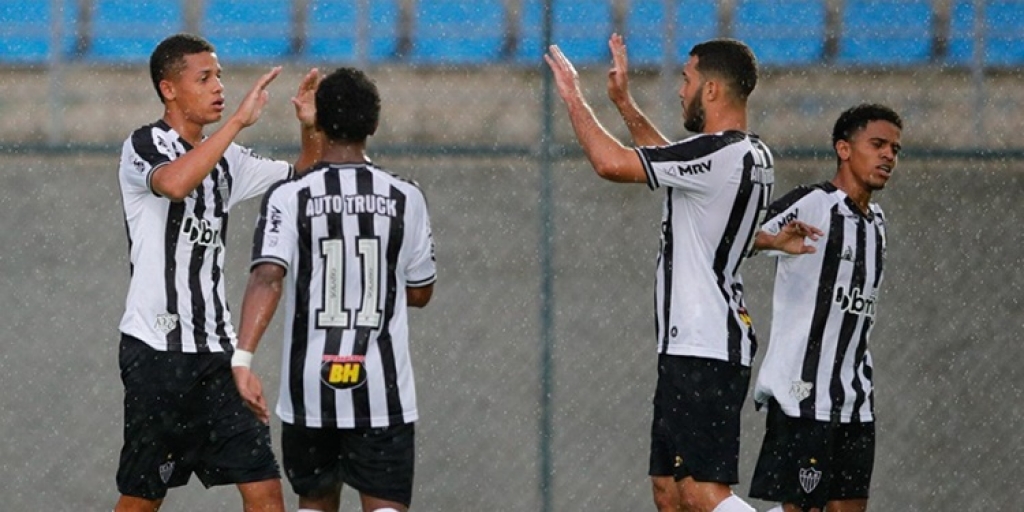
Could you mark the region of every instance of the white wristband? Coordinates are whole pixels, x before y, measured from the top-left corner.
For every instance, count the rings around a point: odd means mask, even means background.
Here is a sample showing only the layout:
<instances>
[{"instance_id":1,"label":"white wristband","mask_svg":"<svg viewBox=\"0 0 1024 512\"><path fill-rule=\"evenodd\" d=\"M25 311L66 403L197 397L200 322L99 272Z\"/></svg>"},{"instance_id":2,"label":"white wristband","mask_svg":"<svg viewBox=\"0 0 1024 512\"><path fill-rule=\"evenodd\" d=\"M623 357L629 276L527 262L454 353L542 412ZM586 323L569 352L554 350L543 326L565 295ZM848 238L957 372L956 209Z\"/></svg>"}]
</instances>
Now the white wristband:
<instances>
[{"instance_id":1,"label":"white wristband","mask_svg":"<svg viewBox=\"0 0 1024 512\"><path fill-rule=\"evenodd\" d=\"M253 357L253 353L245 350L239 349L235 349L231 359L231 367L241 367L250 368L251 362Z\"/></svg>"}]
</instances>

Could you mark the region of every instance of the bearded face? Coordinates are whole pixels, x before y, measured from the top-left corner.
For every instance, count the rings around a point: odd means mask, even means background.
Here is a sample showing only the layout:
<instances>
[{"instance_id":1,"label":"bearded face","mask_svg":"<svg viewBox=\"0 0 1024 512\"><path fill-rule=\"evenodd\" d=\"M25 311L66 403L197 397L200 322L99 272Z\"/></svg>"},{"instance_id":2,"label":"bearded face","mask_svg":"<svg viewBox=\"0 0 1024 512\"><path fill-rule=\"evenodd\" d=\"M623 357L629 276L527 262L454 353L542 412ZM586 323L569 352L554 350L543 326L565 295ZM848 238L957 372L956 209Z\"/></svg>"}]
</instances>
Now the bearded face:
<instances>
[{"instance_id":1,"label":"bearded face","mask_svg":"<svg viewBox=\"0 0 1024 512\"><path fill-rule=\"evenodd\" d=\"M695 133L702 133L705 127L706 114L702 99L704 84L702 83L697 89L696 93L690 99L688 103L684 101L683 107L684 113L684 127L688 130Z\"/></svg>"},{"instance_id":2,"label":"bearded face","mask_svg":"<svg viewBox=\"0 0 1024 512\"><path fill-rule=\"evenodd\" d=\"M682 76L682 83L678 92L683 111L684 127L691 132L699 133L703 132L706 122L706 112L702 101L702 97L706 81L698 69L699 58L691 55L683 69Z\"/></svg>"}]
</instances>

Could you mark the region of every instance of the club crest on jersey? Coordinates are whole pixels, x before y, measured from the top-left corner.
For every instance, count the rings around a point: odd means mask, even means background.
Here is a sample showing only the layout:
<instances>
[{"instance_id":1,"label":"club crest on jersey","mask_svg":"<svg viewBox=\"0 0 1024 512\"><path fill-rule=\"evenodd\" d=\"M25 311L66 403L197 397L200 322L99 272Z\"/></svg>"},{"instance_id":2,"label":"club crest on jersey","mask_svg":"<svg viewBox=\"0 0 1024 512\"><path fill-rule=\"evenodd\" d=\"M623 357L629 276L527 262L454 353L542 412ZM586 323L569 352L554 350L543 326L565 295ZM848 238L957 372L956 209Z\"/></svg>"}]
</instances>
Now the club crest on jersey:
<instances>
[{"instance_id":1,"label":"club crest on jersey","mask_svg":"<svg viewBox=\"0 0 1024 512\"><path fill-rule=\"evenodd\" d=\"M158 467L159 476L163 483L168 483L173 473L175 465L175 461L167 461Z\"/></svg>"},{"instance_id":2,"label":"club crest on jersey","mask_svg":"<svg viewBox=\"0 0 1024 512\"><path fill-rule=\"evenodd\" d=\"M206 219L198 219L194 216L190 215L185 218L182 223L182 233L187 239L189 243L212 247L218 247L222 244L219 229L214 229Z\"/></svg>"},{"instance_id":3,"label":"club crest on jersey","mask_svg":"<svg viewBox=\"0 0 1024 512\"><path fill-rule=\"evenodd\" d=\"M357 388L365 384L367 376L364 356L338 356L324 355L321 370L321 380L327 386L337 390L347 390Z\"/></svg>"},{"instance_id":4,"label":"club crest on jersey","mask_svg":"<svg viewBox=\"0 0 1024 512\"><path fill-rule=\"evenodd\" d=\"M805 493L811 493L816 488L820 481L823 473L812 466L807 468L800 468L798 477L801 486Z\"/></svg>"},{"instance_id":5,"label":"club crest on jersey","mask_svg":"<svg viewBox=\"0 0 1024 512\"><path fill-rule=\"evenodd\" d=\"M164 313L157 315L154 327L157 331L165 335L174 330L177 326L179 318L177 314Z\"/></svg>"},{"instance_id":6,"label":"club crest on jersey","mask_svg":"<svg viewBox=\"0 0 1024 512\"><path fill-rule=\"evenodd\" d=\"M858 288L853 288L848 294L844 287L837 287L834 302L839 305L842 310L846 312L870 318L875 317L875 305L876 299L874 295L870 296L862 296L863 292Z\"/></svg>"},{"instance_id":7,"label":"club crest on jersey","mask_svg":"<svg viewBox=\"0 0 1024 512\"><path fill-rule=\"evenodd\" d=\"M790 389L790 395L798 401L802 401L810 396L812 390L814 385L810 382L798 381L792 381Z\"/></svg>"}]
</instances>

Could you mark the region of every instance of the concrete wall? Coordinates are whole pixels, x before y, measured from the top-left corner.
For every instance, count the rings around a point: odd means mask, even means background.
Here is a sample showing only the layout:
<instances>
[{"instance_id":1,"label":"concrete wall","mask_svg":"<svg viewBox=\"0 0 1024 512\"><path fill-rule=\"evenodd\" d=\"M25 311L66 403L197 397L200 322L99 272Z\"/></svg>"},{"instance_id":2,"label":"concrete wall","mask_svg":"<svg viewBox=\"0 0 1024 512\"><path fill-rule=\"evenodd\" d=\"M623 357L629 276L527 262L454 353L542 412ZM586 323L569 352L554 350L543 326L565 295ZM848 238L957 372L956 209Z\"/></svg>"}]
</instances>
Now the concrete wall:
<instances>
[{"instance_id":1,"label":"concrete wall","mask_svg":"<svg viewBox=\"0 0 1024 512\"><path fill-rule=\"evenodd\" d=\"M879 437L872 510L984 511L1020 509L1024 495L1015 477L1024 458L1021 296L1024 283L1020 198L1024 188L1024 165L1018 161L919 161L904 159L886 191L877 195L891 222L890 258L873 342L878 389ZM4 155L0 160L0 287L0 433L0 507L4 510L109 510L117 497L113 480L121 437L121 391L116 360L117 326L128 279L127 252L113 155ZM430 201L438 247L439 278L434 303L410 315L422 419L419 428L415 509L431 511L538 511L539 327L539 174L533 161L510 158L452 159L382 157L378 162L420 182ZM582 160L561 162L555 170L555 304L553 482L554 510L651 510L645 465L655 358L651 305L660 193L599 181ZM232 303L237 311L247 274L246 260L256 204L250 201L232 215L227 276ZM771 260L755 259L744 267L752 315L765 343L770 326ZM163 510L238 510L238 497L230 487L206 491L194 484L171 493ZM779 190L832 177L832 161L779 159ZM746 407L739 493L745 496L763 429L763 416ZM254 365L268 383L276 380L278 318ZM114 123L124 133L131 125L101 119L93 123L99 131ZM354 511L354 494L349 490L344 505ZM824 125L835 113L813 121Z\"/></svg>"},{"instance_id":2,"label":"concrete wall","mask_svg":"<svg viewBox=\"0 0 1024 512\"><path fill-rule=\"evenodd\" d=\"M862 101L886 102L902 113L907 120L906 143L907 149L1024 149L1024 144L1017 135L1024 112L1024 88L1020 88L1021 72L994 73L986 76L979 90L968 73L935 67L906 70L870 70L820 67L789 71L765 70L751 100L751 127L777 148L821 148L827 151L832 124L839 111ZM541 136L541 78L539 65L534 70L519 67L441 68L380 67L370 70L384 96L384 120L375 143L382 145L409 144L532 146ZM43 144L51 131L70 144L119 145L133 128L159 118L162 112L146 70L139 68L72 67L55 78L36 70L10 70L0 73L0 147ZM289 65L270 88L272 98L261 121L245 131L244 139L256 145L295 144L296 129L290 99L307 69ZM678 96L678 75L662 76L656 73L637 73L630 79L637 101L667 133L682 137ZM624 134L605 95L606 66L580 68L582 84L598 113L619 136ZM228 108L233 109L262 72L270 68L227 68L224 73ZM571 142L572 132L559 106L556 128L559 141Z\"/></svg>"}]
</instances>

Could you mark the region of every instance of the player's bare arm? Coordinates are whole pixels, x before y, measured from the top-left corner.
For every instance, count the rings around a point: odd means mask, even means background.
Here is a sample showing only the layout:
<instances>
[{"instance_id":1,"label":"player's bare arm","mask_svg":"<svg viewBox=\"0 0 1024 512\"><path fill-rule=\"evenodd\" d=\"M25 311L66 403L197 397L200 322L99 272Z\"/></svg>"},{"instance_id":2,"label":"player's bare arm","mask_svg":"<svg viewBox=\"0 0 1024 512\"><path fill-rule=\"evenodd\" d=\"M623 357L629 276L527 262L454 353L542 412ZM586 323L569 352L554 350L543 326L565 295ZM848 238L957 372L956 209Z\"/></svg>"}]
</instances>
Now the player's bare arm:
<instances>
[{"instance_id":1,"label":"player's bare arm","mask_svg":"<svg viewBox=\"0 0 1024 512\"><path fill-rule=\"evenodd\" d=\"M294 165L295 171L300 174L304 173L311 166L322 158L323 146L323 140L321 132L316 127L316 117L315 94L322 77L317 68L312 68L300 83L296 95L291 99L300 127L300 153Z\"/></svg>"},{"instance_id":2,"label":"player's bare arm","mask_svg":"<svg viewBox=\"0 0 1024 512\"><path fill-rule=\"evenodd\" d=\"M245 405L256 414L259 420L265 423L269 423L269 408L262 391L262 385L258 377L251 369L250 360L273 317L282 293L282 282L285 275L284 267L271 263L263 263L256 266L251 272L243 300L236 353L232 360L232 369L236 386Z\"/></svg>"},{"instance_id":3,"label":"player's bare arm","mask_svg":"<svg viewBox=\"0 0 1024 512\"><path fill-rule=\"evenodd\" d=\"M639 108L629 92L628 79L628 60L627 49L622 36L616 33L611 36L608 43L613 60L613 65L608 74L607 92L610 100L615 105L629 130L635 144L641 146L663 146L669 144L667 140Z\"/></svg>"},{"instance_id":4,"label":"player's bare arm","mask_svg":"<svg viewBox=\"0 0 1024 512\"><path fill-rule=\"evenodd\" d=\"M182 156L154 171L151 183L155 192L173 201L181 201L197 188L202 181L214 168L229 146L243 129L254 124L258 120L269 97L267 86L281 73L281 67L276 67L261 76L253 87L247 94L234 114L215 132Z\"/></svg>"},{"instance_id":5,"label":"player's bare arm","mask_svg":"<svg viewBox=\"0 0 1024 512\"><path fill-rule=\"evenodd\" d=\"M819 228L799 220L792 220L783 227L776 236L764 231L759 231L756 236L754 244L754 250L778 250L792 255L811 254L816 253L816 248L812 245L807 244L806 240L816 241L823 233Z\"/></svg>"},{"instance_id":6,"label":"player's bare arm","mask_svg":"<svg viewBox=\"0 0 1024 512\"><path fill-rule=\"evenodd\" d=\"M410 307L417 307L421 308L426 306L429 302L432 296L434 285L432 284L422 287L406 287L407 303Z\"/></svg>"},{"instance_id":7,"label":"player's bare arm","mask_svg":"<svg viewBox=\"0 0 1024 512\"><path fill-rule=\"evenodd\" d=\"M598 175L611 181L627 183L646 183L646 175L638 155L631 149L624 146L609 133L599 122L583 96L579 83L578 74L572 64L555 44L544 57L552 71L559 94L567 106L570 121L581 146Z\"/></svg>"}]
</instances>

